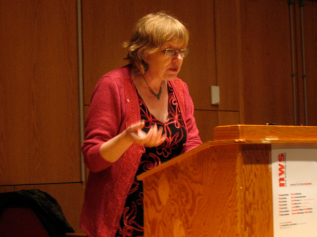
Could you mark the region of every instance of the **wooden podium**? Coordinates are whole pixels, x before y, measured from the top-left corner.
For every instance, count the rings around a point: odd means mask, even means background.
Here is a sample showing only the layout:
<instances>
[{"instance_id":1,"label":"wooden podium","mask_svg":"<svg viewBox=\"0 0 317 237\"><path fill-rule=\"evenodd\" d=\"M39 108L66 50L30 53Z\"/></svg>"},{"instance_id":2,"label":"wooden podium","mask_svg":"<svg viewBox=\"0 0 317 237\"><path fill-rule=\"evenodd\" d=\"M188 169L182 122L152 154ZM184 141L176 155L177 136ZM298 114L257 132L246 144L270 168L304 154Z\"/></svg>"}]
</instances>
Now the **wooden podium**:
<instances>
[{"instance_id":1,"label":"wooden podium","mask_svg":"<svg viewBox=\"0 0 317 237\"><path fill-rule=\"evenodd\" d=\"M244 125L235 125L231 126L221 126L214 129L214 141L205 143L199 147L175 158L137 177L144 182L144 219L145 237L211 237L215 236L228 237L240 236L247 237L273 237L272 177L270 168L271 158L271 147L273 143L288 144L317 143L317 127L300 126Z\"/></svg>"}]
</instances>

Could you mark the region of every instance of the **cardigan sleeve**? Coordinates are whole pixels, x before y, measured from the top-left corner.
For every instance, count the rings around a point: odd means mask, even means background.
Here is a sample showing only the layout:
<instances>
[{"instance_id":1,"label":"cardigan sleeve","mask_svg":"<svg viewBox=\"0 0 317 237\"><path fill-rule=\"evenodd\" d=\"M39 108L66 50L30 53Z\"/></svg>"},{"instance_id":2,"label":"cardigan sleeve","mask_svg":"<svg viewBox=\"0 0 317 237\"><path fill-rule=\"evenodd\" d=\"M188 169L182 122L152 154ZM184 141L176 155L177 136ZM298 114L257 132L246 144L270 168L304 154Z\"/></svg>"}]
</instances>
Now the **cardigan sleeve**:
<instances>
[{"instance_id":1,"label":"cardigan sleeve","mask_svg":"<svg viewBox=\"0 0 317 237\"><path fill-rule=\"evenodd\" d=\"M100 153L100 148L103 143L118 135L120 129L122 117L122 112L124 112L124 107L121 103L122 98L119 97L125 94L119 91L123 89L119 85L118 81L121 81L110 77L104 76L97 84L93 92L90 106L85 124L85 139L82 148L82 153L83 151L85 165L93 172L98 172L107 168L113 164L113 163L104 160Z\"/></svg>"},{"instance_id":2,"label":"cardigan sleeve","mask_svg":"<svg viewBox=\"0 0 317 237\"><path fill-rule=\"evenodd\" d=\"M186 83L184 83L184 92L185 112L185 120L187 127L187 141L184 147L183 152L186 152L195 148L201 145L203 143L202 142L199 136L199 132L196 123L194 116L194 105L192 100L190 96L188 87Z\"/></svg>"}]
</instances>

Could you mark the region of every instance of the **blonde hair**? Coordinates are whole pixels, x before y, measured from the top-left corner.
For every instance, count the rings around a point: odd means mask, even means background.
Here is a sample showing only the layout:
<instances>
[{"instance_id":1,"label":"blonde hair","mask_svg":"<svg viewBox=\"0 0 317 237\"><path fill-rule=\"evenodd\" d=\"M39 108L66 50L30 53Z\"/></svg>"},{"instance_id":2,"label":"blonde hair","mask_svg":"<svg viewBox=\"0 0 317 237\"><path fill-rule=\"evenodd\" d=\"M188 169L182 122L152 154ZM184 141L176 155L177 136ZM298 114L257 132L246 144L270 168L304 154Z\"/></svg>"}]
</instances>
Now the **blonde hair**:
<instances>
[{"instance_id":1,"label":"blonde hair","mask_svg":"<svg viewBox=\"0 0 317 237\"><path fill-rule=\"evenodd\" d=\"M153 53L160 49L162 45L168 42L175 41L179 41L183 43L186 48L189 40L189 33L185 26L181 22L175 18L163 12L159 12L157 13L152 13L145 16L140 19L135 26L129 41L124 43L123 46L128 49L128 53L126 59L130 61L130 63L142 73L144 73L144 65L146 63L143 57L145 53Z\"/></svg>"}]
</instances>

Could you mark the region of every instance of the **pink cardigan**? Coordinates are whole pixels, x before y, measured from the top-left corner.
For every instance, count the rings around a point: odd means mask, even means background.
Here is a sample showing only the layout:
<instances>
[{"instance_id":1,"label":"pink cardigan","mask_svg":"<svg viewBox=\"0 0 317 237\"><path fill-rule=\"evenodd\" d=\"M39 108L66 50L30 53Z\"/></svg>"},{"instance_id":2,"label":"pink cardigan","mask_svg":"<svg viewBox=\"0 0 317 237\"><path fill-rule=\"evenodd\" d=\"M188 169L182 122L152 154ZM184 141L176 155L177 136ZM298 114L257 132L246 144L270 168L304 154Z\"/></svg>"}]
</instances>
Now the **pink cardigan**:
<instances>
[{"instance_id":1,"label":"pink cardigan","mask_svg":"<svg viewBox=\"0 0 317 237\"><path fill-rule=\"evenodd\" d=\"M145 150L143 146L133 144L116 162L112 163L105 161L101 156L99 152L100 146L105 142L123 131L132 124L140 120L140 110L138 102L138 98L135 87L131 78L131 65L114 70L104 75L97 84L93 92L90 108L86 119L85 138L82 148L85 164L90 170L86 186L85 199L82 211L80 226L89 236L96 237L113 237L116 233L123 210L127 196L133 182L136 172L138 168L140 159ZM187 133L187 140L184 145L182 153L192 149L202 144L198 132L193 114L194 110L193 103L190 97L187 85L178 78L171 82L177 97L184 120Z\"/></svg>"}]
</instances>

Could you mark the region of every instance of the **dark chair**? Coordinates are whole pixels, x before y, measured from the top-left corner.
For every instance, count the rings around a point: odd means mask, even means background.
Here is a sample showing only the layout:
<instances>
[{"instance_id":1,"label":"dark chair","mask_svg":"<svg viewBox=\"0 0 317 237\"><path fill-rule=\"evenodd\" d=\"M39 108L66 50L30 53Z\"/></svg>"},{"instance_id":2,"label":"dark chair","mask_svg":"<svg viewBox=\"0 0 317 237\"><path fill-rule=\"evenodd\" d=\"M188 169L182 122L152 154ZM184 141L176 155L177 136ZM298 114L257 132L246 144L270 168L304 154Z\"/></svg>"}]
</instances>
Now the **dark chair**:
<instances>
[{"instance_id":1,"label":"dark chair","mask_svg":"<svg viewBox=\"0 0 317 237\"><path fill-rule=\"evenodd\" d=\"M16 192L0 193L0 237L7 237L61 237L66 236L66 233L74 233L74 231L65 218L61 208L55 199L48 194L39 190L36 189L32 190L24 190Z\"/></svg>"}]
</instances>

